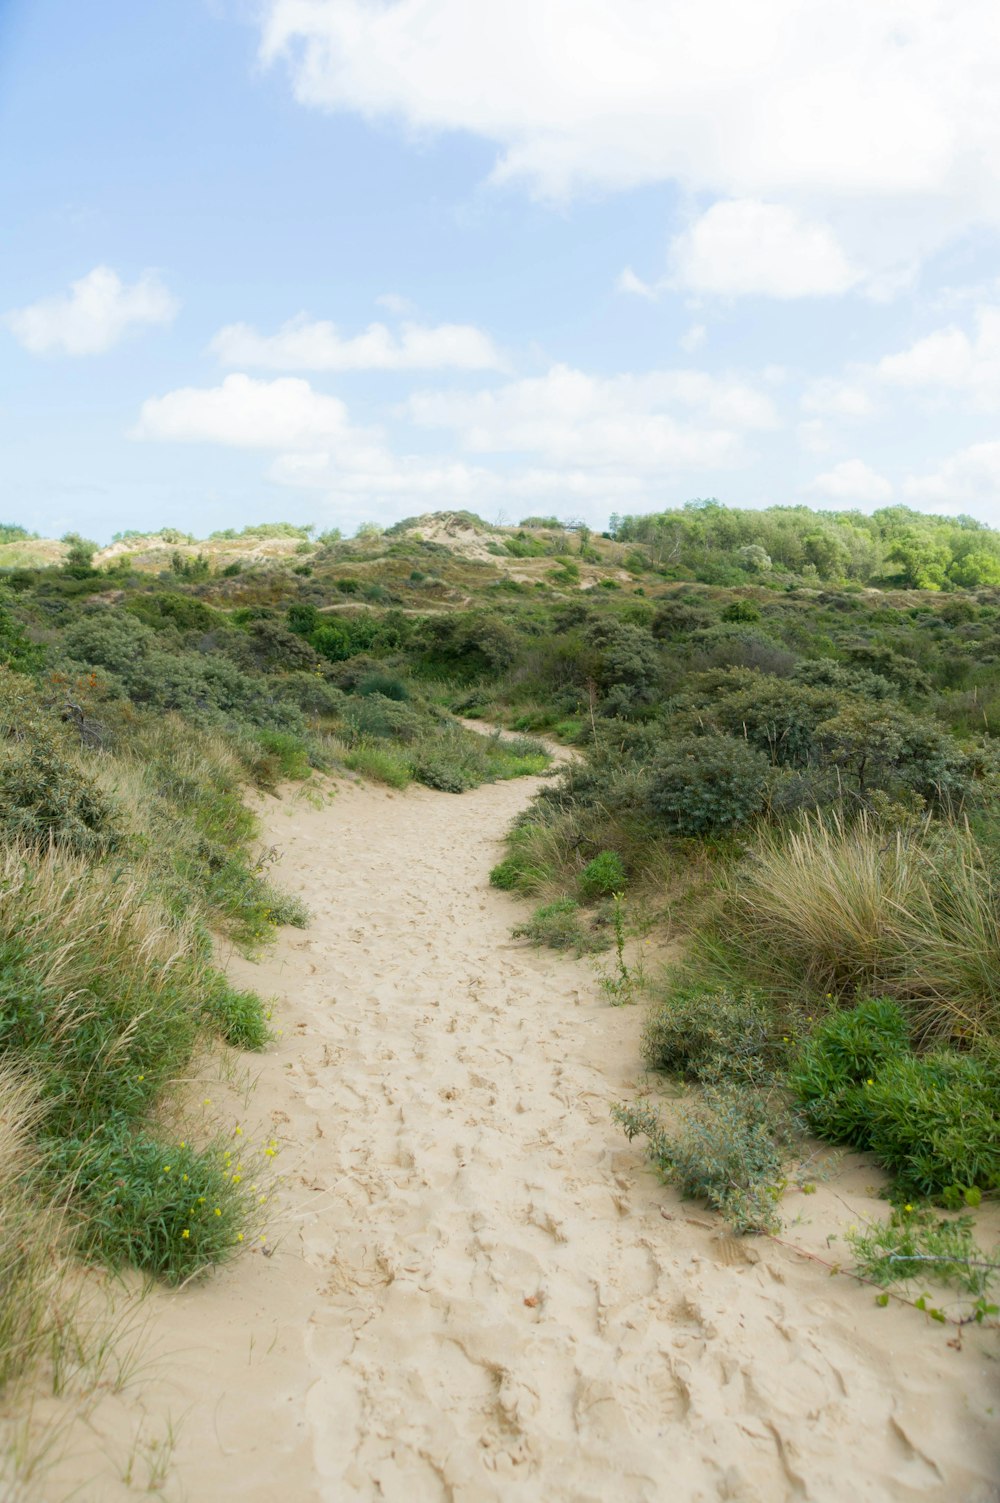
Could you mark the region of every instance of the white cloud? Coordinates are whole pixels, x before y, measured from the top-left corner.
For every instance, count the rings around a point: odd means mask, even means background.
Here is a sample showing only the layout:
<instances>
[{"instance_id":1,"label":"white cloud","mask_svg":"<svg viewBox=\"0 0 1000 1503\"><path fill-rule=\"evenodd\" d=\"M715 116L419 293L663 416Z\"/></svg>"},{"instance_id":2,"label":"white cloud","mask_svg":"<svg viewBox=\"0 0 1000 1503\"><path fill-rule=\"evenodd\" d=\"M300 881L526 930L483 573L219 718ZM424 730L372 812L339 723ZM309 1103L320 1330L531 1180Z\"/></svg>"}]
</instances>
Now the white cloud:
<instances>
[{"instance_id":1,"label":"white cloud","mask_svg":"<svg viewBox=\"0 0 1000 1503\"><path fill-rule=\"evenodd\" d=\"M370 447L370 440L351 425L345 405L338 398L318 393L303 379L287 377L259 381L241 373L233 373L215 388L181 388L143 403L133 437L182 443L201 442L244 448L281 449L285 448L316 449L337 445L353 453Z\"/></svg>"},{"instance_id":2,"label":"white cloud","mask_svg":"<svg viewBox=\"0 0 1000 1503\"><path fill-rule=\"evenodd\" d=\"M883 358L874 369L874 376L887 386L969 397L975 406L984 410L996 410L1000 405L1000 305L983 305L976 310L974 331L970 334L955 325L932 332L903 351Z\"/></svg>"},{"instance_id":3,"label":"white cloud","mask_svg":"<svg viewBox=\"0 0 1000 1503\"><path fill-rule=\"evenodd\" d=\"M627 266L620 272L616 285L616 289L621 292L641 297L655 302L659 295L659 287L644 281L637 275L631 267Z\"/></svg>"},{"instance_id":4,"label":"white cloud","mask_svg":"<svg viewBox=\"0 0 1000 1503\"><path fill-rule=\"evenodd\" d=\"M992 513L993 526L998 524L1000 508L1000 441L991 441L972 445L948 457L936 472L908 478L903 485L904 494L910 499L929 504L942 511L959 512L969 506L977 506L980 512Z\"/></svg>"},{"instance_id":5,"label":"white cloud","mask_svg":"<svg viewBox=\"0 0 1000 1503\"><path fill-rule=\"evenodd\" d=\"M638 471L736 465L744 460L743 433L776 427L778 420L771 399L739 381L714 378L698 371L682 370L601 378L558 364L543 376L515 381L496 389L469 393L450 391L417 393L408 400L406 412L420 426L455 429L465 450L480 453L533 453L552 463L585 466L616 466Z\"/></svg>"},{"instance_id":6,"label":"white cloud","mask_svg":"<svg viewBox=\"0 0 1000 1503\"><path fill-rule=\"evenodd\" d=\"M78 356L105 353L133 329L145 326L168 324L180 307L154 271L147 271L132 285L125 284L111 267L99 266L72 284L68 293L46 298L26 307L8 312L4 320L19 343L33 355L56 353Z\"/></svg>"},{"instance_id":7,"label":"white cloud","mask_svg":"<svg viewBox=\"0 0 1000 1503\"><path fill-rule=\"evenodd\" d=\"M841 294L859 282L859 273L851 267L831 231L823 225L804 221L792 208L753 200L730 200L716 203L671 243L672 285L690 292L721 295L760 295L782 299Z\"/></svg>"},{"instance_id":8,"label":"white cloud","mask_svg":"<svg viewBox=\"0 0 1000 1503\"><path fill-rule=\"evenodd\" d=\"M398 316L412 315L416 310L412 302L404 296L392 292L388 292L378 296L375 300L378 305L385 308L390 312Z\"/></svg>"},{"instance_id":9,"label":"white cloud","mask_svg":"<svg viewBox=\"0 0 1000 1503\"><path fill-rule=\"evenodd\" d=\"M823 378L811 382L806 386L800 399L800 406L804 412L821 416L856 418L864 418L872 415L875 409L871 395L863 384L829 378Z\"/></svg>"},{"instance_id":10,"label":"white cloud","mask_svg":"<svg viewBox=\"0 0 1000 1503\"><path fill-rule=\"evenodd\" d=\"M286 60L296 96L304 105L400 122L412 132L464 130L497 144L496 181L521 180L541 195L562 196L594 186L614 190L671 180L687 193L791 207L807 222L833 226L851 265L871 265L887 292L900 270L975 223L1000 221L1000 123L995 82L1000 66L1000 17L994 0L846 0L817 6L814 0L616 0L510 0L494 6L459 0L266 0L260 46L264 61ZM824 285L847 278L832 249L819 248Z\"/></svg>"},{"instance_id":11,"label":"white cloud","mask_svg":"<svg viewBox=\"0 0 1000 1503\"><path fill-rule=\"evenodd\" d=\"M894 493L891 483L862 461L856 459L839 463L830 470L816 477L807 488L810 493L830 500L851 504L875 504L889 501Z\"/></svg>"},{"instance_id":12,"label":"white cloud","mask_svg":"<svg viewBox=\"0 0 1000 1503\"><path fill-rule=\"evenodd\" d=\"M702 324L693 324L678 339L678 346L687 353L693 353L703 345L707 336L706 326Z\"/></svg>"},{"instance_id":13,"label":"white cloud","mask_svg":"<svg viewBox=\"0 0 1000 1503\"><path fill-rule=\"evenodd\" d=\"M263 335L247 324L230 324L215 335L209 347L223 365L281 370L306 370L315 371L439 369L490 370L502 368L503 361L488 335L471 325L447 324L430 327L407 323L396 335L383 324L374 322L360 335L344 338L330 321L310 322L303 314L285 323L275 335Z\"/></svg>"}]
</instances>

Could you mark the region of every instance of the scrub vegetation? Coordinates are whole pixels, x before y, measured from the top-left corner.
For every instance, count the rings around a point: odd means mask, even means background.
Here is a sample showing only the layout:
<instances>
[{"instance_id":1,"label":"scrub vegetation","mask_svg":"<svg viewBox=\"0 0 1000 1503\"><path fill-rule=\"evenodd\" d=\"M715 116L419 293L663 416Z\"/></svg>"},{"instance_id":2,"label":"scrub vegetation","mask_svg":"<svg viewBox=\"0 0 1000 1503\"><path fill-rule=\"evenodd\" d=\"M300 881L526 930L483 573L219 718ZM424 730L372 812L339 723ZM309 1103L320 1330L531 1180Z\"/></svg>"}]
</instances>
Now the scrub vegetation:
<instances>
[{"instance_id":1,"label":"scrub vegetation","mask_svg":"<svg viewBox=\"0 0 1000 1503\"><path fill-rule=\"evenodd\" d=\"M606 534L544 516L501 528L464 512L417 518L351 537L275 522L195 540L174 531L123 534L103 551L75 535L53 544L12 525L0 529L0 1121L3 1139L0 1328L8 1378L48 1339L60 1257L79 1256L181 1282L233 1254L255 1225L255 1152L178 1124L177 1083L213 1038L240 1049L263 1049L270 1036L266 1003L231 985L214 963L213 936L251 951L306 913L271 883L249 796L332 771L457 794L484 781L545 771L544 732L576 751L517 822L491 881L527 902L519 934L576 953L614 948L613 1002L652 994L643 1047L652 1078L675 1084L618 1110L626 1132L644 1135L661 1172L747 1230L777 1226L782 1188L812 1137L865 1150L887 1169L898 1205L934 1206L933 1217L966 1216L1000 1189L1000 816L996 730L1000 722L1000 535L966 518L930 518L895 507L867 516L781 508L743 513L702 501L658 516L615 518ZM637 936L673 944L682 958L655 982L627 951Z\"/></svg>"}]
</instances>

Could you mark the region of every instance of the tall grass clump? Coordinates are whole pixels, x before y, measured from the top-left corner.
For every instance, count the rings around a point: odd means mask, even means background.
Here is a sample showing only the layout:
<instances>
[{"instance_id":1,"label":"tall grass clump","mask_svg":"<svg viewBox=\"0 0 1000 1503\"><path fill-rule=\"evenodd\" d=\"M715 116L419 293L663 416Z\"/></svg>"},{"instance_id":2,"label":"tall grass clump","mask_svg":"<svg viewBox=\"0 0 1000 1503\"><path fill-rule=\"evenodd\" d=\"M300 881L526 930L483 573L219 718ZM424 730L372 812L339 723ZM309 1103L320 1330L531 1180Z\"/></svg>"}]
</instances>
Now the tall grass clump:
<instances>
[{"instance_id":1,"label":"tall grass clump","mask_svg":"<svg viewBox=\"0 0 1000 1503\"><path fill-rule=\"evenodd\" d=\"M759 835L747 859L726 880L720 917L694 947L694 966L725 980L767 988L776 998L812 1010L817 1002L849 1003L860 996L881 994L903 1004L917 1040L965 1043L1000 1038L1000 892L991 863L967 826L920 823L906 829L886 830L874 817L864 812L851 822L838 814L807 816L796 831L765 830Z\"/></svg>"},{"instance_id":2,"label":"tall grass clump","mask_svg":"<svg viewBox=\"0 0 1000 1503\"><path fill-rule=\"evenodd\" d=\"M0 1065L0 1306L0 1391L28 1371L43 1353L58 1327L61 1288L65 1264L65 1219L31 1182L39 1164L36 1140L40 1111L37 1091L28 1077L5 1064Z\"/></svg>"},{"instance_id":3,"label":"tall grass clump","mask_svg":"<svg viewBox=\"0 0 1000 1503\"><path fill-rule=\"evenodd\" d=\"M111 1264L127 1263L176 1280L220 1260L241 1241L235 1229L247 1211L238 1184L219 1175L215 1148L178 1150L176 1139L162 1139L155 1126L157 1104L174 1094L209 1023L245 1042L263 1042L266 1033L261 1004L233 992L210 965L193 922L176 920L151 896L136 868L96 866L54 849L42 855L23 843L8 845L0 855L0 973L4 1002L0 1018L0 1056L37 1082L39 1109L33 1137L38 1151L37 1179L44 1193L65 1196L78 1218L77 1246ZM199 1235L200 1221L179 1224L185 1206L192 1217L198 1193L213 1204L207 1235Z\"/></svg>"}]
</instances>

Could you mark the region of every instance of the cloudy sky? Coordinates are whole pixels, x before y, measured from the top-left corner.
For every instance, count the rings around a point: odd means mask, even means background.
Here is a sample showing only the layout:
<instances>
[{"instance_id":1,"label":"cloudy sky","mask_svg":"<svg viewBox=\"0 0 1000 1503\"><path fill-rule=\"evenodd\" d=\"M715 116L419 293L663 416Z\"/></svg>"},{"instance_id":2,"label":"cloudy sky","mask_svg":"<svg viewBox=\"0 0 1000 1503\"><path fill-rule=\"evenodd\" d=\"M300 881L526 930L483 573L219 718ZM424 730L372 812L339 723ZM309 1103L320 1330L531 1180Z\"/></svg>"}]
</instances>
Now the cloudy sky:
<instances>
[{"instance_id":1,"label":"cloudy sky","mask_svg":"<svg viewBox=\"0 0 1000 1503\"><path fill-rule=\"evenodd\" d=\"M346 527L456 505L510 520L539 510L604 524L610 511L646 510L712 494L733 505L912 506L1000 520L1000 5L988 0L460 0L0 0L0 458L4 516L52 534L178 525L197 532L277 517Z\"/></svg>"}]
</instances>

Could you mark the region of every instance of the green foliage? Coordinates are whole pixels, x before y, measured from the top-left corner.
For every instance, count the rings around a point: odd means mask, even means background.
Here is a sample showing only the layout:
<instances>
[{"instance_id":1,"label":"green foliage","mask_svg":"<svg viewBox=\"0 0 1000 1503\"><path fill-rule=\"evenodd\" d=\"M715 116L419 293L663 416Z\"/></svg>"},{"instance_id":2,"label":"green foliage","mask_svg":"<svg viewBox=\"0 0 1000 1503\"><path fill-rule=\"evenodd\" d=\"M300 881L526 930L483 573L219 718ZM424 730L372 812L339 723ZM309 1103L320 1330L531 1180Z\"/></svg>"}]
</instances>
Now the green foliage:
<instances>
[{"instance_id":1,"label":"green foliage","mask_svg":"<svg viewBox=\"0 0 1000 1503\"><path fill-rule=\"evenodd\" d=\"M84 772L66 757L31 741L0 750L0 830L7 839L21 840L44 849L50 842L73 851L98 855L120 848L124 837L121 815L115 805Z\"/></svg>"},{"instance_id":2,"label":"green foliage","mask_svg":"<svg viewBox=\"0 0 1000 1503\"><path fill-rule=\"evenodd\" d=\"M245 1239L246 1229L255 1224L255 1197L244 1175L220 1140L198 1150L184 1142L166 1142L143 1131L133 1132L116 1123L98 1128L85 1142L66 1144L63 1172L73 1180L77 1201L87 1216L80 1251L112 1268L134 1267L176 1285L231 1257Z\"/></svg>"},{"instance_id":3,"label":"green foliage","mask_svg":"<svg viewBox=\"0 0 1000 1503\"><path fill-rule=\"evenodd\" d=\"M63 565L63 571L69 578L86 579L93 573L93 559L98 545L72 532L64 535L62 541L69 546Z\"/></svg>"},{"instance_id":4,"label":"green foliage","mask_svg":"<svg viewBox=\"0 0 1000 1503\"><path fill-rule=\"evenodd\" d=\"M735 600L726 605L721 614L721 619L726 622L745 623L751 623L758 622L761 618L761 613L758 607L750 600Z\"/></svg>"},{"instance_id":5,"label":"green foliage","mask_svg":"<svg viewBox=\"0 0 1000 1503\"><path fill-rule=\"evenodd\" d=\"M343 759L345 766L363 776L397 789L405 788L413 779L413 770L407 758L381 745L362 741L353 746Z\"/></svg>"},{"instance_id":6,"label":"green foliage","mask_svg":"<svg viewBox=\"0 0 1000 1503\"><path fill-rule=\"evenodd\" d=\"M202 991L202 1003L204 1014L212 1030L234 1048L258 1052L262 1051L273 1038L268 1023L268 1014L259 996L251 991L234 987L221 972L212 972L206 976Z\"/></svg>"},{"instance_id":7,"label":"green foliage","mask_svg":"<svg viewBox=\"0 0 1000 1503\"><path fill-rule=\"evenodd\" d=\"M579 905L572 898L563 898L539 906L529 920L515 927L512 932L515 938L525 938L557 950L571 950L578 956L590 951L604 948L607 943L583 927Z\"/></svg>"},{"instance_id":8,"label":"green foliage","mask_svg":"<svg viewBox=\"0 0 1000 1503\"><path fill-rule=\"evenodd\" d=\"M617 892L623 892L627 884L626 872L620 857L613 851L603 851L590 861L584 868L580 876L580 892L585 901L605 897Z\"/></svg>"},{"instance_id":9,"label":"green foliage","mask_svg":"<svg viewBox=\"0 0 1000 1503\"><path fill-rule=\"evenodd\" d=\"M694 836L724 831L747 820L762 809L766 797L768 764L764 755L746 743L729 737L694 736L667 743L652 765L647 797L650 808L667 829L681 835Z\"/></svg>"},{"instance_id":10,"label":"green foliage","mask_svg":"<svg viewBox=\"0 0 1000 1503\"><path fill-rule=\"evenodd\" d=\"M790 1073L790 1084L803 1105L809 1125L823 1138L871 1150L896 1180L901 1193L937 1197L960 1195L965 1189L1000 1189L1000 1068L986 1059L944 1051L917 1057L909 1047L907 1022L901 1009L890 1001L876 998L821 1023L805 1043Z\"/></svg>"},{"instance_id":11,"label":"green foliage","mask_svg":"<svg viewBox=\"0 0 1000 1503\"><path fill-rule=\"evenodd\" d=\"M986 1295L1000 1270L1000 1247L990 1254L976 1243L973 1217L967 1215L944 1217L910 1205L893 1208L887 1222L872 1221L848 1232L847 1239L856 1259L856 1271L863 1277L886 1288L899 1283L935 1283L956 1289L968 1295L981 1297Z\"/></svg>"},{"instance_id":12,"label":"green foliage","mask_svg":"<svg viewBox=\"0 0 1000 1503\"><path fill-rule=\"evenodd\" d=\"M764 1085L773 1079L785 1060L788 1035L781 1032L772 1002L755 992L737 993L694 986L671 989L651 1010L643 1033L642 1052L647 1066L699 1082L740 1081L747 1084Z\"/></svg>"},{"instance_id":13,"label":"green foliage","mask_svg":"<svg viewBox=\"0 0 1000 1503\"><path fill-rule=\"evenodd\" d=\"M703 1200L712 1208L719 1211L736 1232L774 1231L779 1224L778 1203L785 1183L784 1162L794 1142L793 1125L778 1103L766 1093L746 1090L730 1084L708 1085L698 1097L678 1109L675 1122L668 1127L650 1102L615 1106L611 1113L629 1137L646 1136L648 1156L668 1183L675 1184L682 1195Z\"/></svg>"}]
</instances>

